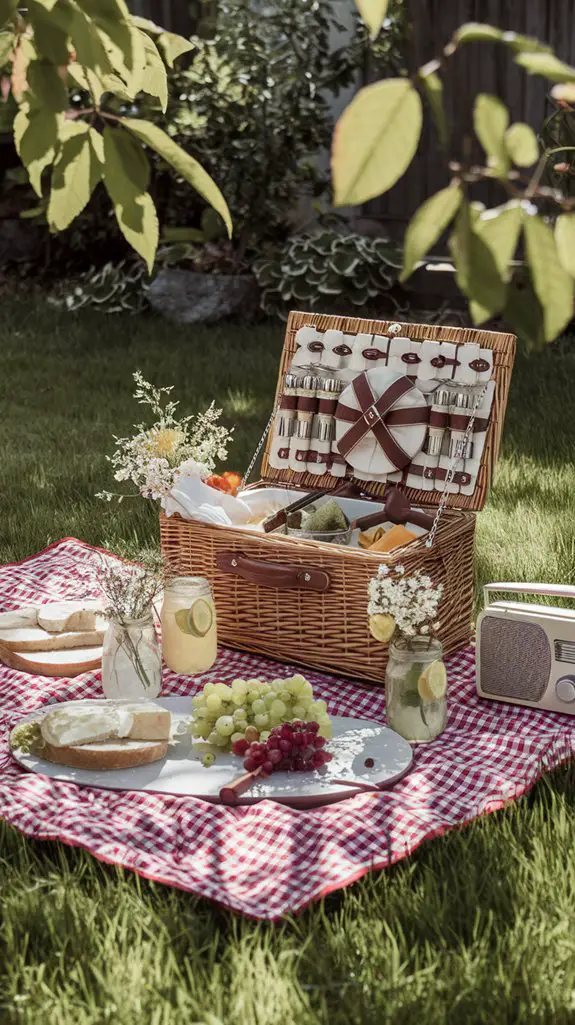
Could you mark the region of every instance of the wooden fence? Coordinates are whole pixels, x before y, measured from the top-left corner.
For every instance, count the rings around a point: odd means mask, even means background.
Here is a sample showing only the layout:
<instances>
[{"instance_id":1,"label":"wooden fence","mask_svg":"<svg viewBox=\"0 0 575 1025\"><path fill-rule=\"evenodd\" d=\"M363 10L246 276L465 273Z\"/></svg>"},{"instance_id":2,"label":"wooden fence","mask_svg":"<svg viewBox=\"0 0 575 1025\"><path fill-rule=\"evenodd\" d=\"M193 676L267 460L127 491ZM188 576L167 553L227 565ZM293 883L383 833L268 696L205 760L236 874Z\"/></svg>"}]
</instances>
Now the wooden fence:
<instances>
[{"instance_id":1,"label":"wooden fence","mask_svg":"<svg viewBox=\"0 0 575 1025\"><path fill-rule=\"evenodd\" d=\"M409 56L410 67L418 67L437 55L459 25L471 21L485 22L501 28L536 37L552 46L559 57L571 63L575 63L575 0L436 0L410 0L410 17L413 28ZM466 45L449 60L444 79L446 105L452 133L450 152L453 157L461 156L465 137L470 136L473 101L478 91L497 94L510 109L513 120L527 121L537 132L552 108L548 99L549 82L541 77L528 75L514 63L512 53L503 45L474 43ZM420 203L447 183L445 158L437 143L437 138L427 111L419 150L409 170L389 193L367 205L364 212L368 217L385 222L393 235L394 221L398 234ZM481 198L488 202L503 199L501 192L494 192L491 188Z\"/></svg>"},{"instance_id":2,"label":"wooden fence","mask_svg":"<svg viewBox=\"0 0 575 1025\"><path fill-rule=\"evenodd\" d=\"M186 35L193 32L195 25L195 19L191 11L192 6L188 0L128 0L128 5L134 14L150 19L165 29Z\"/></svg>"}]
</instances>

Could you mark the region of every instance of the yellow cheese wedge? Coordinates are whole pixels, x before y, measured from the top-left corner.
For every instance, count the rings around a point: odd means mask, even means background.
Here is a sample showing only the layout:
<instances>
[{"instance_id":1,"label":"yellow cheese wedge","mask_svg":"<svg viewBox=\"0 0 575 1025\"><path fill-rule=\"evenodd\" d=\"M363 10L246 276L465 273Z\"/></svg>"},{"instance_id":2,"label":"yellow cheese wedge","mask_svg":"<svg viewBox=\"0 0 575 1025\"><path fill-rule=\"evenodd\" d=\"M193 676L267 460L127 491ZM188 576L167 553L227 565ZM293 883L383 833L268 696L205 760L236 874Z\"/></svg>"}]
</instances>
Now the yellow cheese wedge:
<instances>
[{"instance_id":1,"label":"yellow cheese wedge","mask_svg":"<svg viewBox=\"0 0 575 1025\"><path fill-rule=\"evenodd\" d=\"M367 549L372 552L385 552L390 551L398 547L406 545L418 536L413 533L400 524L394 526L389 530L373 544Z\"/></svg>"}]
</instances>

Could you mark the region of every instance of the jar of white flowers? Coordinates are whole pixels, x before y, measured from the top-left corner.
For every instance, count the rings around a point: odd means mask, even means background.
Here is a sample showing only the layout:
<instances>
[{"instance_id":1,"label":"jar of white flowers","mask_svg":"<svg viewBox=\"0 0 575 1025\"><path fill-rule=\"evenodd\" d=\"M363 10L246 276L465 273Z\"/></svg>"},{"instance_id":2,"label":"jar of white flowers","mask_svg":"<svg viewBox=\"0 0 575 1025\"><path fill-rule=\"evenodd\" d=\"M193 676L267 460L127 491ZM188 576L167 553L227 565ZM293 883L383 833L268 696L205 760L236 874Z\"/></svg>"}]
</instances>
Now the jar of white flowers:
<instances>
[{"instance_id":1,"label":"jar of white flowers","mask_svg":"<svg viewBox=\"0 0 575 1025\"><path fill-rule=\"evenodd\" d=\"M381 565L376 576L370 581L368 610L370 631L377 640L390 645L385 684L386 692L386 712L388 725L412 744L434 740L444 730L447 714L447 679L442 646L436 635L439 625L436 618L443 589L443 585L434 585L431 578L417 570L408 577L401 565L393 567Z\"/></svg>"},{"instance_id":2,"label":"jar of white flowers","mask_svg":"<svg viewBox=\"0 0 575 1025\"><path fill-rule=\"evenodd\" d=\"M102 670L102 687L106 698L137 700L156 698L160 693L162 680L162 657L154 621L154 604L159 598L163 580L163 571L158 567L121 563L103 562L99 578L104 604L104 612L109 622L103 645Z\"/></svg>"}]
</instances>

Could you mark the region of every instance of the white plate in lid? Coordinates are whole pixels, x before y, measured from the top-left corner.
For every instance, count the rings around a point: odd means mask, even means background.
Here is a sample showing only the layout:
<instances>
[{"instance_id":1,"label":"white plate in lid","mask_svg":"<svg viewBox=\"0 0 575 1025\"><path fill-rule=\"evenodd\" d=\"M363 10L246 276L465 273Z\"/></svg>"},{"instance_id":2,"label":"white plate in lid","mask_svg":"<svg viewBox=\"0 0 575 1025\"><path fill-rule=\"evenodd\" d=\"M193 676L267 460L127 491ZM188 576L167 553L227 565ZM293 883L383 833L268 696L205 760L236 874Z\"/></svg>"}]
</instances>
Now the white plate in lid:
<instances>
[{"instance_id":1,"label":"white plate in lid","mask_svg":"<svg viewBox=\"0 0 575 1025\"><path fill-rule=\"evenodd\" d=\"M348 778L387 787L400 779L410 768L413 756L410 744L393 731L379 723L363 719L334 716L332 720L334 736L328 744L333 760L320 770L310 772L276 773L256 784L239 799L238 804L247 805L266 799L277 801L296 808L310 808L336 802L355 795L357 790L330 782L330 778ZM217 752L215 764L209 768L202 767L201 756L209 747L204 744L192 743L190 734L178 735L166 758L160 761L126 770L96 772L71 768L55 764L16 749L12 754L24 768L51 778L102 789L139 791L196 797L213 802L219 802L219 790L244 772L241 759L229 753ZM158 698L155 702L173 713L173 733L191 717L191 695L186 697ZM24 723L40 718L48 709L58 706L51 704L22 719ZM365 759L373 759L373 767L365 767Z\"/></svg>"}]
</instances>

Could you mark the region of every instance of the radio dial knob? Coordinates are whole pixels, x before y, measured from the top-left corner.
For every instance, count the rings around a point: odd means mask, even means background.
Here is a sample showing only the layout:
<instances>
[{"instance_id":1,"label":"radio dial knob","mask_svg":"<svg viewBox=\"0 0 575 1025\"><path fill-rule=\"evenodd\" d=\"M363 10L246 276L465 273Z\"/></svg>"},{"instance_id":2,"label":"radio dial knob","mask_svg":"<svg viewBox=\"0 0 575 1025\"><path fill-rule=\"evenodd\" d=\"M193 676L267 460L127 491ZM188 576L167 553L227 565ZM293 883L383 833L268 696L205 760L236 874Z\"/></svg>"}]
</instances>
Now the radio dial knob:
<instances>
[{"instance_id":1,"label":"radio dial knob","mask_svg":"<svg viewBox=\"0 0 575 1025\"><path fill-rule=\"evenodd\" d=\"M564 703L571 703L575 701L575 676L571 675L562 677L556 682L555 689L557 698Z\"/></svg>"}]
</instances>

